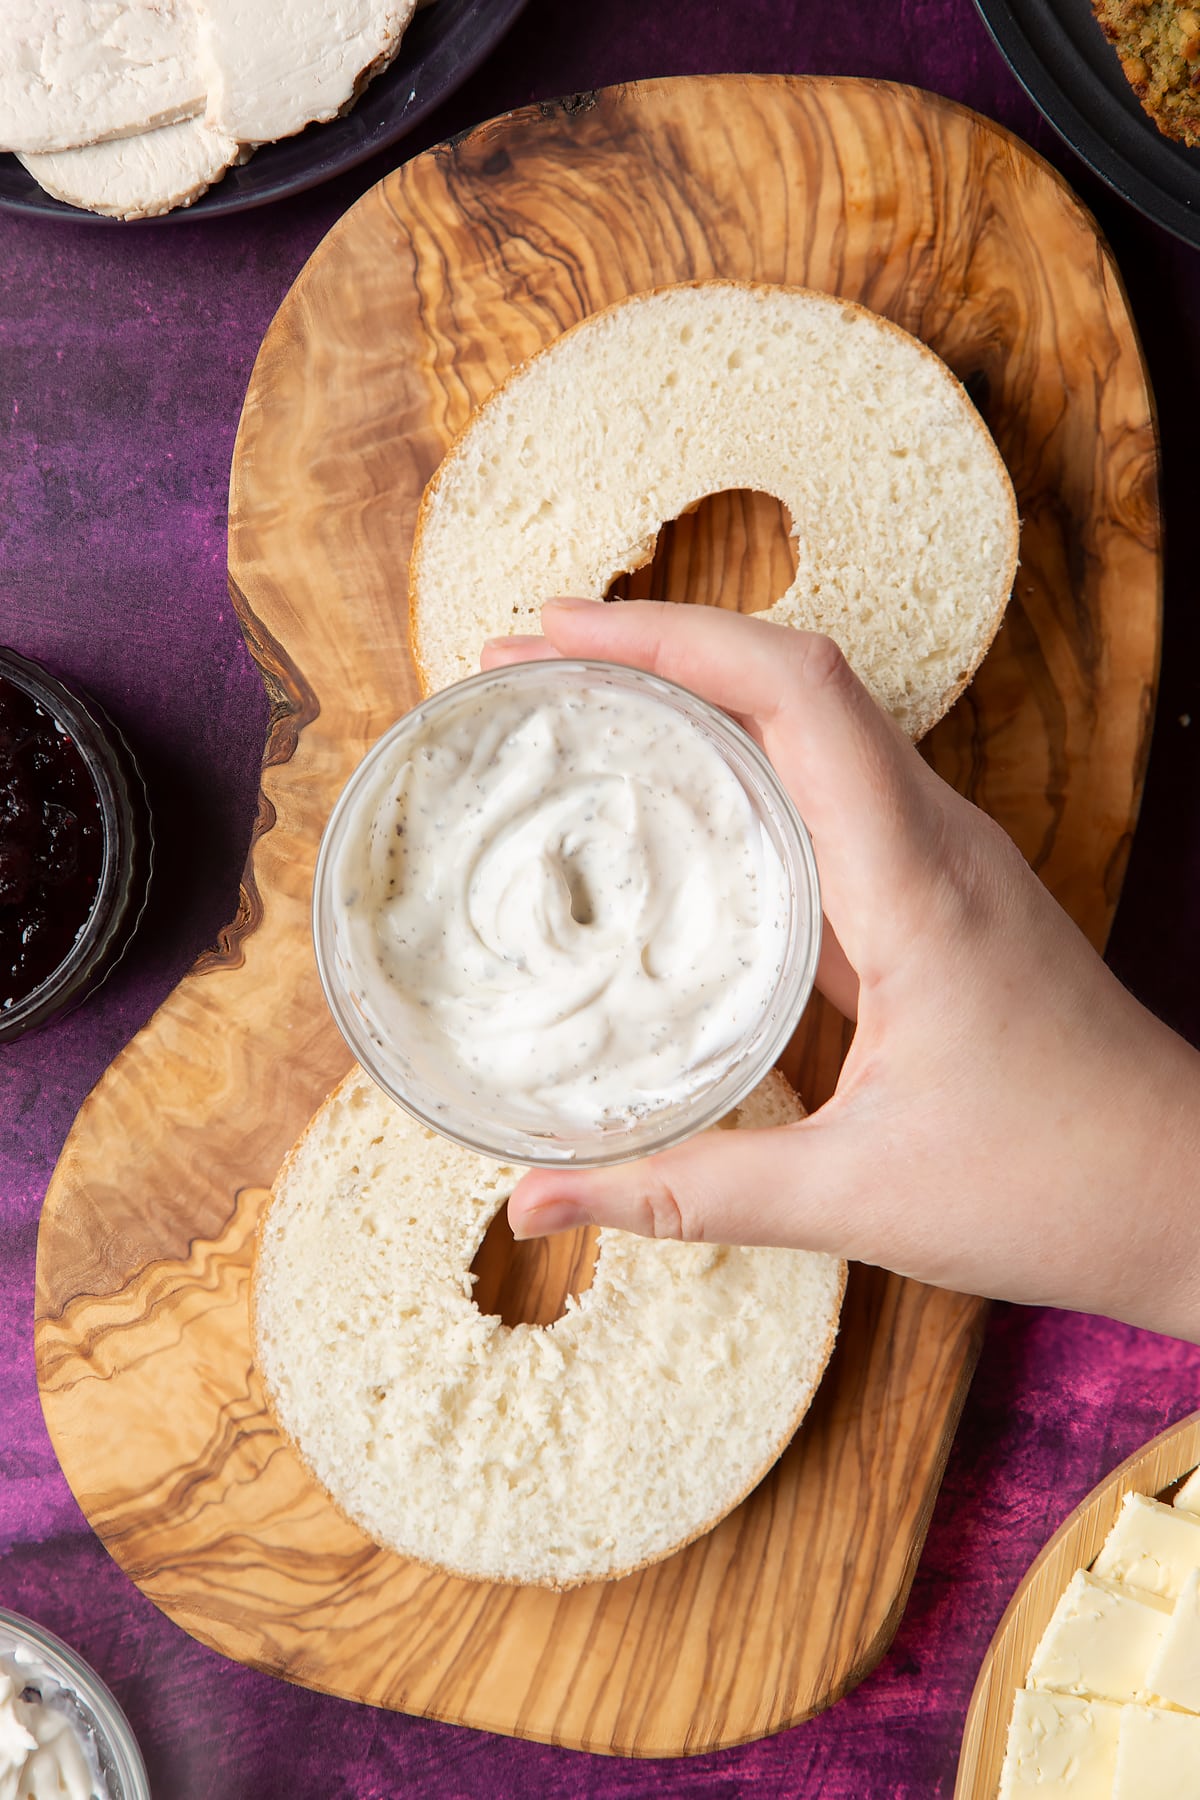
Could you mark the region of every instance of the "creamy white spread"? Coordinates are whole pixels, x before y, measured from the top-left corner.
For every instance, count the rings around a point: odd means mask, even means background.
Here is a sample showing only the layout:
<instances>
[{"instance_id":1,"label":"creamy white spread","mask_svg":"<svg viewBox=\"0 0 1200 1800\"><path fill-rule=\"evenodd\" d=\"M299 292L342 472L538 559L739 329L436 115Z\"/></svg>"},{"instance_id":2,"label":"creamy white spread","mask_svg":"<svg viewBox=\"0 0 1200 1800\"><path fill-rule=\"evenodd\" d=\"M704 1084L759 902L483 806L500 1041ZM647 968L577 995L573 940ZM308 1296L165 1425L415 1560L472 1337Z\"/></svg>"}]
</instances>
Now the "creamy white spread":
<instances>
[{"instance_id":1,"label":"creamy white spread","mask_svg":"<svg viewBox=\"0 0 1200 1800\"><path fill-rule=\"evenodd\" d=\"M536 693L465 687L459 705L384 762L354 804L332 869L336 955L373 1039L472 1115L543 1133L610 1127L674 1106L712 1083L765 1012L780 979L790 923L790 878L739 777L703 730L653 693L624 691L598 679L589 686L543 683Z\"/></svg>"},{"instance_id":2,"label":"creamy white spread","mask_svg":"<svg viewBox=\"0 0 1200 1800\"><path fill-rule=\"evenodd\" d=\"M83 1724L68 1694L48 1672L33 1664L25 1665L19 1652L0 1657L0 1800L95 1800L107 1794L84 1734Z\"/></svg>"}]
</instances>

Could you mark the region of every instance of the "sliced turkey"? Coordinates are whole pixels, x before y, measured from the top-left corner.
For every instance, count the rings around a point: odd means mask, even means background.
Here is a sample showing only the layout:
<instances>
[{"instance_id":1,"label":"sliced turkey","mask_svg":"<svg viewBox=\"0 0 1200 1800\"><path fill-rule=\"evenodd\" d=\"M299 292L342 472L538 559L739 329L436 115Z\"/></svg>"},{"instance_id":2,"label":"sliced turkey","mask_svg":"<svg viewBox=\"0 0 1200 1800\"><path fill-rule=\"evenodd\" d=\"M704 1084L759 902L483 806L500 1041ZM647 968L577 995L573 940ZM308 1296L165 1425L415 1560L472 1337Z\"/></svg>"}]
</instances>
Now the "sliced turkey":
<instances>
[{"instance_id":1,"label":"sliced turkey","mask_svg":"<svg viewBox=\"0 0 1200 1800\"><path fill-rule=\"evenodd\" d=\"M190 205L242 157L238 141L196 117L132 136L55 153L20 156L20 160L47 193L70 204L112 217L127 219L155 217L178 207Z\"/></svg>"},{"instance_id":2,"label":"sliced turkey","mask_svg":"<svg viewBox=\"0 0 1200 1800\"><path fill-rule=\"evenodd\" d=\"M207 71L208 121L243 142L260 143L292 135L311 122L327 120L348 107L368 80L392 59L415 6L415 0L277 0L269 6L258 0L196 0L200 21L200 54Z\"/></svg>"},{"instance_id":3,"label":"sliced turkey","mask_svg":"<svg viewBox=\"0 0 1200 1800\"><path fill-rule=\"evenodd\" d=\"M203 113L207 92L198 54L196 10L190 0L0 0L0 148L29 153L58 151L136 132Z\"/></svg>"}]
</instances>

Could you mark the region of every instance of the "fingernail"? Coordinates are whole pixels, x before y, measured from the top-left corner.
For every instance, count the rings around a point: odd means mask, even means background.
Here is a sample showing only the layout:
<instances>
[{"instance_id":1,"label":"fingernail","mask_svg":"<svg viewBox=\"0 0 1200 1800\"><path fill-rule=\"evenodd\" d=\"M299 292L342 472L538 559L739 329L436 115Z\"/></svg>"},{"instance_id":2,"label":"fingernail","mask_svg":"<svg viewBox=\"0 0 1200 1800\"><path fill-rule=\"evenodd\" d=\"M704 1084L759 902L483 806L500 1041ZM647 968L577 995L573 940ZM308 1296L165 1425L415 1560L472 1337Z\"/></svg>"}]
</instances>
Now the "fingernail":
<instances>
[{"instance_id":1,"label":"fingernail","mask_svg":"<svg viewBox=\"0 0 1200 1800\"><path fill-rule=\"evenodd\" d=\"M568 611L578 611L603 605L603 601L592 598L572 597L554 597L544 602L542 609L543 613L549 609Z\"/></svg>"},{"instance_id":2,"label":"fingernail","mask_svg":"<svg viewBox=\"0 0 1200 1800\"><path fill-rule=\"evenodd\" d=\"M589 1223L588 1217L576 1203L568 1200L552 1200L526 1213L516 1221L509 1219L514 1239L522 1241L576 1229Z\"/></svg>"},{"instance_id":3,"label":"fingernail","mask_svg":"<svg viewBox=\"0 0 1200 1800\"><path fill-rule=\"evenodd\" d=\"M506 636L499 636L487 639L484 645L484 649L500 649L523 648L542 644L545 640L538 634L513 634Z\"/></svg>"}]
</instances>

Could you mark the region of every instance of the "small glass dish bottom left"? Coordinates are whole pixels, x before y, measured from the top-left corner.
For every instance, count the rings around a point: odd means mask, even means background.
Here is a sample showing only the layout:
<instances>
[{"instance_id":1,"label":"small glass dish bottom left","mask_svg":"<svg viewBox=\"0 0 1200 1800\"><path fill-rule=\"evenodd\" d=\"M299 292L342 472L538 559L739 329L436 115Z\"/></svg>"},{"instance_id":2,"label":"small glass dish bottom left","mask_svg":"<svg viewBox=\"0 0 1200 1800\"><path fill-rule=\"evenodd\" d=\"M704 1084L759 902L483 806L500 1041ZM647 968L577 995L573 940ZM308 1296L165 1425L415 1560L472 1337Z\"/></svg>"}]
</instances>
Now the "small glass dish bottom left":
<instances>
[{"instance_id":1,"label":"small glass dish bottom left","mask_svg":"<svg viewBox=\"0 0 1200 1800\"><path fill-rule=\"evenodd\" d=\"M145 1765L129 1722L111 1692L83 1659L49 1630L20 1615L0 1607L0 1695L8 1691L4 1677L10 1678L13 1692L6 1703L0 1698L0 1725L8 1723L3 1714L10 1709L18 1720L14 1699L34 1710L25 1717L50 1716L57 1731L59 1719L65 1721L68 1735L82 1751L91 1791L80 1789L78 1774L70 1784L46 1788L46 1793L62 1793L81 1800L152 1800ZM20 1762L10 1771L8 1766L21 1751L6 1749L6 1738L0 1734L0 1785L5 1774L17 1773L19 1794L27 1791L20 1783ZM43 1789L34 1784L28 1791L36 1797Z\"/></svg>"}]
</instances>

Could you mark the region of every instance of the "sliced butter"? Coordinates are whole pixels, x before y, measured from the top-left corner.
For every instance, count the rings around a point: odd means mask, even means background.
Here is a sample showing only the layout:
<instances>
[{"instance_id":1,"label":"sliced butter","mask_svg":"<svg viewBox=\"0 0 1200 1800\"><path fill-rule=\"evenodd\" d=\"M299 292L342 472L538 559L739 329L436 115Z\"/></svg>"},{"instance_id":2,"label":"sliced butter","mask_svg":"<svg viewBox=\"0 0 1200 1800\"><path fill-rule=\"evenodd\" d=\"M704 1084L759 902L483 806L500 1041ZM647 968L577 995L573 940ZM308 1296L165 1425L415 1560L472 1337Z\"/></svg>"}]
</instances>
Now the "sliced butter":
<instances>
[{"instance_id":1,"label":"sliced butter","mask_svg":"<svg viewBox=\"0 0 1200 1800\"><path fill-rule=\"evenodd\" d=\"M1112 1583L1080 1569L1061 1598L1031 1661L1028 1680L1032 1687L1113 1700L1148 1700L1162 1691L1151 1684L1147 1671L1161 1646L1172 1617L1171 1601L1127 1585Z\"/></svg>"},{"instance_id":2,"label":"sliced butter","mask_svg":"<svg viewBox=\"0 0 1200 1800\"><path fill-rule=\"evenodd\" d=\"M1200 1570L1192 1570L1186 1578L1159 1647L1147 1670L1147 1678L1155 1693L1165 1700L1190 1712L1200 1714Z\"/></svg>"},{"instance_id":3,"label":"sliced butter","mask_svg":"<svg viewBox=\"0 0 1200 1800\"><path fill-rule=\"evenodd\" d=\"M1176 1508L1200 1515L1200 1468L1196 1468L1176 1496L1174 1504Z\"/></svg>"},{"instance_id":4,"label":"sliced butter","mask_svg":"<svg viewBox=\"0 0 1200 1800\"><path fill-rule=\"evenodd\" d=\"M1176 1599L1190 1570L1200 1566L1200 1516L1162 1504L1137 1493L1126 1494L1121 1512L1093 1565L1093 1573L1112 1581L1121 1581L1172 1600Z\"/></svg>"},{"instance_id":5,"label":"sliced butter","mask_svg":"<svg viewBox=\"0 0 1200 1800\"><path fill-rule=\"evenodd\" d=\"M1112 1800L1200 1800L1200 1719L1181 1713L1129 1705L1121 1711Z\"/></svg>"},{"instance_id":6,"label":"sliced butter","mask_svg":"<svg viewBox=\"0 0 1200 1800\"><path fill-rule=\"evenodd\" d=\"M1018 1690L1015 1694L998 1800L1011 1800L1035 1791L1039 1800L1111 1800L1114 1783L1121 1708L1109 1702L1039 1691Z\"/></svg>"}]
</instances>

